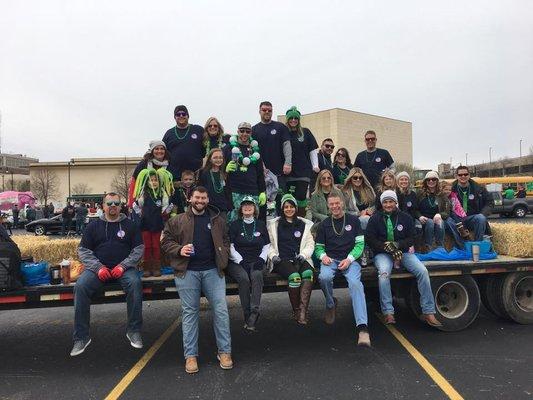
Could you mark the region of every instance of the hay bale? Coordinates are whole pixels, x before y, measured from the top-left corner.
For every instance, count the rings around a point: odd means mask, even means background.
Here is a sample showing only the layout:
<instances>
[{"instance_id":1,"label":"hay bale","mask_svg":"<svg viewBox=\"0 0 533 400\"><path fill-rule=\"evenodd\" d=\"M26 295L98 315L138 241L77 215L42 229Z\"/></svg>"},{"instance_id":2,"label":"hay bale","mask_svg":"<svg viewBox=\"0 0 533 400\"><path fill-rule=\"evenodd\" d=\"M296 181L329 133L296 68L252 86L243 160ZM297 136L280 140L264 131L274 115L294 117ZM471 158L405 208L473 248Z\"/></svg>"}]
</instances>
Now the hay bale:
<instances>
[{"instance_id":1,"label":"hay bale","mask_svg":"<svg viewBox=\"0 0 533 400\"><path fill-rule=\"evenodd\" d=\"M21 252L21 257L32 257L35 247L50 241L50 238L45 236L23 235L16 235L12 237L13 241L17 244Z\"/></svg>"},{"instance_id":2,"label":"hay bale","mask_svg":"<svg viewBox=\"0 0 533 400\"><path fill-rule=\"evenodd\" d=\"M32 257L36 261L46 261L52 264L60 263L63 259L78 259L77 251L80 240L79 238L74 238L56 239L52 240L48 237L43 237L28 235L22 235L18 236L14 236L13 238L20 250L23 257Z\"/></svg>"},{"instance_id":3,"label":"hay bale","mask_svg":"<svg viewBox=\"0 0 533 400\"><path fill-rule=\"evenodd\" d=\"M493 237L492 240L494 249L498 254L519 257L533 257L533 225L522 223L491 223L490 225Z\"/></svg>"}]
</instances>

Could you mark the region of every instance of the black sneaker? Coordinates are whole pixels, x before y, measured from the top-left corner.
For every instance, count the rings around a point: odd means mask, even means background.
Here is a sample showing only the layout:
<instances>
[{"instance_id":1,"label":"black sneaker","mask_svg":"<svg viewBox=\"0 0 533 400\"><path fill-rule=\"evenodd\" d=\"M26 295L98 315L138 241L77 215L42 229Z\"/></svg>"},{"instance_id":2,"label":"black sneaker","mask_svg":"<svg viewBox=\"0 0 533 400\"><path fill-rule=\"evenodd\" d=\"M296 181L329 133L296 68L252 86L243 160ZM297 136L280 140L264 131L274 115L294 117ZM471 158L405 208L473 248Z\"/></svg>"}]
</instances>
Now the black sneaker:
<instances>
[{"instance_id":1,"label":"black sneaker","mask_svg":"<svg viewBox=\"0 0 533 400\"><path fill-rule=\"evenodd\" d=\"M256 326L255 326L259 318L259 313L253 312L252 312L247 320L244 328L250 331L256 331Z\"/></svg>"},{"instance_id":2,"label":"black sneaker","mask_svg":"<svg viewBox=\"0 0 533 400\"><path fill-rule=\"evenodd\" d=\"M76 356L82 354L89 345L91 343L91 339L89 337L88 339L82 340L76 340L70 353L70 356Z\"/></svg>"},{"instance_id":3,"label":"black sneaker","mask_svg":"<svg viewBox=\"0 0 533 400\"><path fill-rule=\"evenodd\" d=\"M139 349L143 348L143 344L141 334L138 332L127 332L126 336L130 342L131 346L135 348Z\"/></svg>"}]
</instances>

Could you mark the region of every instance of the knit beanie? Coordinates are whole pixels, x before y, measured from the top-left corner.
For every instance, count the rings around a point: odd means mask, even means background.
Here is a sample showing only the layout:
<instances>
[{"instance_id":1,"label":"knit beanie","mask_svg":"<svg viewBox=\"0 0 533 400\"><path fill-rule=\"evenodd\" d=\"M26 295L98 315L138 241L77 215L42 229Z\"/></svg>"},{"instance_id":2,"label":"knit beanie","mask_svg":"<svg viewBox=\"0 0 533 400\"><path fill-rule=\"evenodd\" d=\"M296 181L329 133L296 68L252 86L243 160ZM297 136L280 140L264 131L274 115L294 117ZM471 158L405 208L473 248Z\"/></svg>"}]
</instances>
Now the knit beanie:
<instances>
[{"instance_id":1,"label":"knit beanie","mask_svg":"<svg viewBox=\"0 0 533 400\"><path fill-rule=\"evenodd\" d=\"M177 113L181 111L182 112L184 112L189 116L188 110L186 106L184 105L179 105L175 107L174 113L175 117Z\"/></svg>"},{"instance_id":2,"label":"knit beanie","mask_svg":"<svg viewBox=\"0 0 533 400\"><path fill-rule=\"evenodd\" d=\"M284 203L288 201L295 207L297 207L297 202L295 198L292 194L286 194L282 197L281 202L281 207L283 210Z\"/></svg>"},{"instance_id":3,"label":"knit beanie","mask_svg":"<svg viewBox=\"0 0 533 400\"><path fill-rule=\"evenodd\" d=\"M437 178L435 179L439 180L439 176L437 172L435 171L430 171L428 172L427 172L424 178L424 181L430 178Z\"/></svg>"},{"instance_id":4,"label":"knit beanie","mask_svg":"<svg viewBox=\"0 0 533 400\"><path fill-rule=\"evenodd\" d=\"M292 118L296 118L296 119L300 120L301 114L297 109L296 106L292 106L286 113L286 119L288 120Z\"/></svg>"},{"instance_id":5,"label":"knit beanie","mask_svg":"<svg viewBox=\"0 0 533 400\"><path fill-rule=\"evenodd\" d=\"M396 176L396 178L397 180L402 177L405 177L410 180L410 176L409 175L406 171L401 171L403 172L399 172Z\"/></svg>"},{"instance_id":6,"label":"knit beanie","mask_svg":"<svg viewBox=\"0 0 533 400\"><path fill-rule=\"evenodd\" d=\"M149 144L149 151L151 152L158 146L163 146L166 150L166 145L163 141L159 140L151 140Z\"/></svg>"},{"instance_id":7,"label":"knit beanie","mask_svg":"<svg viewBox=\"0 0 533 400\"><path fill-rule=\"evenodd\" d=\"M381 204L383 204L385 200L393 200L397 205L398 203L398 201L397 197L396 192L392 190L386 190L381 194L380 199Z\"/></svg>"}]
</instances>

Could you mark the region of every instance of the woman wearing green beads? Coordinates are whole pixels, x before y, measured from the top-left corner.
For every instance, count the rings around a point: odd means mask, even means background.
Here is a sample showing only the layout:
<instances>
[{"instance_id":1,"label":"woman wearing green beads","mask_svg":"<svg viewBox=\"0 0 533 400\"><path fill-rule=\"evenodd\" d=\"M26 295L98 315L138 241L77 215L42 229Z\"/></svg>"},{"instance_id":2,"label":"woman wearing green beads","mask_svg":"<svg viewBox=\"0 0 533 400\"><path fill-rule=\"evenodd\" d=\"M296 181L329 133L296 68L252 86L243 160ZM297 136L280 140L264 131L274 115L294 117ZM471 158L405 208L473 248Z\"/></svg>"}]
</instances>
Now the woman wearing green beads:
<instances>
[{"instance_id":1,"label":"woman wearing green beads","mask_svg":"<svg viewBox=\"0 0 533 400\"><path fill-rule=\"evenodd\" d=\"M238 135L231 137L229 145L225 146L223 149L225 164L224 170L227 174L227 182L228 192L231 193L231 201L234 209L228 217L231 222L237 218L237 211L243 198L250 195L259 206L266 204L266 187L264 175L264 169L257 140L251 140L251 125L247 122L241 122L238 127Z\"/></svg>"},{"instance_id":2,"label":"woman wearing green beads","mask_svg":"<svg viewBox=\"0 0 533 400\"><path fill-rule=\"evenodd\" d=\"M287 194L282 197L281 204L281 216L269 221L268 228L271 244L269 255L269 259L273 267L273 271L288 280L288 290L289 298L293 311L293 318L300 324L304 325L308 323L307 312L314 281L314 270L311 258L314 250L315 243L311 233L312 221L296 216L297 200L291 194Z\"/></svg>"},{"instance_id":3,"label":"woman wearing green beads","mask_svg":"<svg viewBox=\"0 0 533 400\"><path fill-rule=\"evenodd\" d=\"M230 202L228 198L228 194L226 188L226 172L223 170L224 160L222 149L216 148L209 151L204 167L199 171L198 178L198 184L206 188L208 192L209 200L209 205L218 208L223 219L226 220L227 214L230 208Z\"/></svg>"},{"instance_id":4,"label":"woman wearing green beads","mask_svg":"<svg viewBox=\"0 0 533 400\"><path fill-rule=\"evenodd\" d=\"M161 261L160 252L160 238L164 225L165 220L168 216L172 208L172 204L169 204L169 198L172 194L174 189L172 183L172 174L165 169L161 168L157 170L150 168L140 170L136 180L133 196L135 200L133 204L133 210L140 218L140 227L144 244L144 255L143 274L146 278L151 275L156 276L160 276Z\"/></svg>"},{"instance_id":5,"label":"woman wearing green beads","mask_svg":"<svg viewBox=\"0 0 533 400\"><path fill-rule=\"evenodd\" d=\"M310 130L301 126L300 122L301 114L294 105L286 113L286 123L290 133L292 153L292 169L290 174L287 178L287 191L295 197L297 202L297 215L302 217L305 216L307 204L307 193L312 175L319 172L318 159L318 145L314 136Z\"/></svg>"},{"instance_id":6,"label":"woman wearing green beads","mask_svg":"<svg viewBox=\"0 0 533 400\"><path fill-rule=\"evenodd\" d=\"M333 166L332 170L335 184L343 185L352 167L352 165L348 150L345 148L339 148L335 154L334 159Z\"/></svg>"},{"instance_id":7,"label":"woman wearing green beads","mask_svg":"<svg viewBox=\"0 0 533 400\"><path fill-rule=\"evenodd\" d=\"M224 134L224 128L216 117L209 117L204 126L203 146L204 146L206 154L209 154L210 151L214 149L219 149L224 148L225 144L223 140Z\"/></svg>"},{"instance_id":8,"label":"woman wearing green beads","mask_svg":"<svg viewBox=\"0 0 533 400\"><path fill-rule=\"evenodd\" d=\"M240 300L245 321L244 328L254 332L259 316L260 301L263 289L263 273L270 247L270 240L265 223L258 219L259 210L255 201L251 196L245 196L237 208L238 218L230 224L229 230L230 244L230 261L227 268L228 274L238 283Z\"/></svg>"}]
</instances>

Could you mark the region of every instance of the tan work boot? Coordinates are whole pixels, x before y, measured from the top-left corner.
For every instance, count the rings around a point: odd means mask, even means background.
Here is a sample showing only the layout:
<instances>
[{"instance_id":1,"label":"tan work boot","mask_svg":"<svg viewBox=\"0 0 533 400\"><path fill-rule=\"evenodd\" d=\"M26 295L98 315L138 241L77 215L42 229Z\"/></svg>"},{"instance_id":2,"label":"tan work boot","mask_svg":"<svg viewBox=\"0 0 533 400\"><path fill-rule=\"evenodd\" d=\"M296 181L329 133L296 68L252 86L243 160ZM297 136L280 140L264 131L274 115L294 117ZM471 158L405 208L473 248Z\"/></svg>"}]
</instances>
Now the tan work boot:
<instances>
[{"instance_id":1,"label":"tan work boot","mask_svg":"<svg viewBox=\"0 0 533 400\"><path fill-rule=\"evenodd\" d=\"M441 322L437 320L434 314L423 314L422 319L428 324L433 327L441 327L443 326Z\"/></svg>"},{"instance_id":2,"label":"tan work boot","mask_svg":"<svg viewBox=\"0 0 533 400\"><path fill-rule=\"evenodd\" d=\"M364 346L371 347L371 344L369 335L370 334L366 331L363 330L359 332L358 339L358 346Z\"/></svg>"},{"instance_id":3,"label":"tan work boot","mask_svg":"<svg viewBox=\"0 0 533 400\"><path fill-rule=\"evenodd\" d=\"M197 361L197 357L187 357L185 361L185 368L186 372L190 374L197 373L199 370Z\"/></svg>"},{"instance_id":4,"label":"tan work boot","mask_svg":"<svg viewBox=\"0 0 533 400\"><path fill-rule=\"evenodd\" d=\"M217 359L218 359L220 363L220 367L223 369L228 370L233 368L233 362L230 353L220 353L217 355Z\"/></svg>"},{"instance_id":5,"label":"tan work boot","mask_svg":"<svg viewBox=\"0 0 533 400\"><path fill-rule=\"evenodd\" d=\"M332 308L326 308L325 316L324 319L326 324L332 325L335 321L336 315L337 299L335 297L334 299L334 307Z\"/></svg>"}]
</instances>

